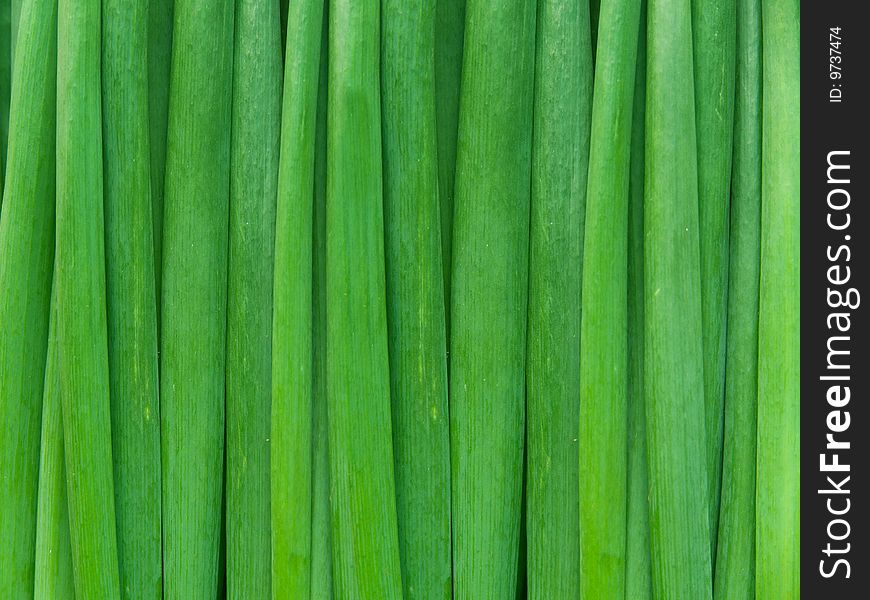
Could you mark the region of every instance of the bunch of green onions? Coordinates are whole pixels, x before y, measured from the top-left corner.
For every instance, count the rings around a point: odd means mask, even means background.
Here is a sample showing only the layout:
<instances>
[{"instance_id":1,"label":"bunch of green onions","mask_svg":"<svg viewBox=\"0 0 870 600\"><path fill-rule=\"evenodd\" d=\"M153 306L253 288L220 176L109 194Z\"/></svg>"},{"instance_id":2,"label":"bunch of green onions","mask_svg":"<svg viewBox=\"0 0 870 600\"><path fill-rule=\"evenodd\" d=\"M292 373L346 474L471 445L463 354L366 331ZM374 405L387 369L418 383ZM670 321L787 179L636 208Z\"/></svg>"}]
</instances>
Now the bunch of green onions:
<instances>
[{"instance_id":1,"label":"bunch of green onions","mask_svg":"<svg viewBox=\"0 0 870 600\"><path fill-rule=\"evenodd\" d=\"M798 0L0 0L0 490L0 599L452 599L766 599L799 597L800 29Z\"/></svg>"}]
</instances>

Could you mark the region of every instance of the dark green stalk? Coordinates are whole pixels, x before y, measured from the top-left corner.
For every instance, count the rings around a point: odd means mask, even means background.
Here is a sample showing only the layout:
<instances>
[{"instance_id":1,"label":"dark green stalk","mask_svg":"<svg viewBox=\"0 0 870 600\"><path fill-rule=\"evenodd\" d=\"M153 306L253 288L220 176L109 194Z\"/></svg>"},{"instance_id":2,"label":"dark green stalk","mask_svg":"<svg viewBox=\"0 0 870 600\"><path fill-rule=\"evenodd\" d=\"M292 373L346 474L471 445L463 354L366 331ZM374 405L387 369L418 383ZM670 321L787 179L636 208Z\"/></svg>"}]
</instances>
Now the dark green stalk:
<instances>
[{"instance_id":1,"label":"dark green stalk","mask_svg":"<svg viewBox=\"0 0 870 600\"><path fill-rule=\"evenodd\" d=\"M450 492L450 455L444 287L440 227L435 97L435 3L429 0L384 0L382 20L382 94L387 304L399 545L404 598L451 599Z\"/></svg>"},{"instance_id":2,"label":"dark green stalk","mask_svg":"<svg viewBox=\"0 0 870 600\"><path fill-rule=\"evenodd\" d=\"M64 455L57 337L56 306L53 302L50 324L48 355L46 360L39 468L39 485L36 530L35 572L33 600L53 600L57 598L74 598L74 591Z\"/></svg>"},{"instance_id":3,"label":"dark green stalk","mask_svg":"<svg viewBox=\"0 0 870 600\"><path fill-rule=\"evenodd\" d=\"M724 411L726 330L728 295L729 237L729 217L735 84L736 0L692 0L692 22L696 120L701 280L704 387L707 443L708 507L710 512L712 557L715 564L721 482Z\"/></svg>"},{"instance_id":4,"label":"dark green stalk","mask_svg":"<svg viewBox=\"0 0 870 600\"><path fill-rule=\"evenodd\" d=\"M266 599L271 596L270 451L270 418L272 394L272 312L276 202L281 119L281 54L279 8L277 3L258 0L236 0L233 85L227 320L227 434L226 477L227 598L247 600Z\"/></svg>"},{"instance_id":5,"label":"dark green stalk","mask_svg":"<svg viewBox=\"0 0 870 600\"><path fill-rule=\"evenodd\" d=\"M762 53L760 0L739 0L737 6L737 57L734 144L734 159L732 172L728 325L726 369L723 477L714 583L714 597L720 600L755 598L755 493L758 332L758 302L761 204L761 69Z\"/></svg>"},{"instance_id":6,"label":"dark green stalk","mask_svg":"<svg viewBox=\"0 0 870 600\"><path fill-rule=\"evenodd\" d=\"M13 482L0 496L0 586L0 598L12 600L31 598L34 589L33 568L36 521L40 427L46 351L48 336L50 294L55 242L55 121L57 0L30 0L25 7L22 28L29 33L23 40L19 54L22 58L13 76L15 82L11 104L12 126L10 133L5 198L0 216L0 332L0 437L0 481Z\"/></svg>"},{"instance_id":7,"label":"dark green stalk","mask_svg":"<svg viewBox=\"0 0 870 600\"><path fill-rule=\"evenodd\" d=\"M756 542L756 598L798 598L800 594L800 188L800 9L798 0L762 0L763 46L763 85L761 257L760 283L757 439Z\"/></svg>"},{"instance_id":8,"label":"dark green stalk","mask_svg":"<svg viewBox=\"0 0 870 600\"><path fill-rule=\"evenodd\" d=\"M459 105L462 68L466 0L435 0L435 102L437 134L438 182L439 201L441 212L442 266L444 273L445 313L449 339L451 266L452 262L452 241L457 140L459 116Z\"/></svg>"},{"instance_id":9,"label":"dark green stalk","mask_svg":"<svg viewBox=\"0 0 870 600\"><path fill-rule=\"evenodd\" d=\"M596 60L598 41L599 28L601 4L601 0L588 0L589 5L592 51L593 61Z\"/></svg>"},{"instance_id":10,"label":"dark green stalk","mask_svg":"<svg viewBox=\"0 0 870 600\"><path fill-rule=\"evenodd\" d=\"M533 599L578 598L580 581L577 441L578 435L580 386L580 310L582 257L593 78L588 3L568 0L541 0L538 5L531 184L527 382L526 389L528 410L526 499L527 565L528 597Z\"/></svg>"},{"instance_id":11,"label":"dark green stalk","mask_svg":"<svg viewBox=\"0 0 870 600\"><path fill-rule=\"evenodd\" d=\"M147 25L148 5L146 1L104 0L102 32L103 127L104 145L108 340L113 442L113 456L119 561L122 596L126 598L162 598L160 437L158 388L157 334L148 124L148 86L146 66L140 60L147 47Z\"/></svg>"},{"instance_id":12,"label":"dark green stalk","mask_svg":"<svg viewBox=\"0 0 870 600\"><path fill-rule=\"evenodd\" d=\"M627 275L628 313L627 328L628 348L627 395L628 413L627 506L625 581L625 600L652 600L652 591L649 519L647 449L643 377L644 351L644 172L645 116L646 88L646 28L647 0L641 2L632 120L628 217L628 268Z\"/></svg>"},{"instance_id":13,"label":"dark green stalk","mask_svg":"<svg viewBox=\"0 0 870 600\"><path fill-rule=\"evenodd\" d=\"M644 253L644 393L647 430L650 510L650 529L654 596L660 598L711 598L712 588L709 521L706 490L705 434L697 176L690 0L650 0L648 7L648 38L645 158Z\"/></svg>"},{"instance_id":14,"label":"dark green stalk","mask_svg":"<svg viewBox=\"0 0 870 600\"><path fill-rule=\"evenodd\" d=\"M392 600L402 597L394 480L390 404L390 386L385 294L384 239L382 192L380 93L380 3L349 0L331 0L329 6L329 76L327 188L327 381L334 582L336 597L353 599Z\"/></svg>"},{"instance_id":15,"label":"dark green stalk","mask_svg":"<svg viewBox=\"0 0 870 600\"><path fill-rule=\"evenodd\" d=\"M313 268L313 349L314 355L313 378L313 442L311 540L311 589L310 596L312 600L332 600L332 541L330 522L328 434L326 360L326 338L327 332L326 309L326 172L327 149L326 144L328 61L326 25L328 16L324 10L316 115L314 159L314 223L312 264Z\"/></svg>"},{"instance_id":16,"label":"dark green stalk","mask_svg":"<svg viewBox=\"0 0 870 600\"><path fill-rule=\"evenodd\" d=\"M21 24L24 5L27 0L9 0L11 20L10 34L11 50L10 58L11 70L14 71L14 66L18 34L19 30L23 28Z\"/></svg>"},{"instance_id":17,"label":"dark green stalk","mask_svg":"<svg viewBox=\"0 0 870 600\"><path fill-rule=\"evenodd\" d=\"M170 88L166 170L161 338L161 404L164 538L164 596L167 600L213 598L217 590L223 476L228 220L231 91L232 87L233 1L193 0L176 4L174 17L172 75Z\"/></svg>"},{"instance_id":18,"label":"dark green stalk","mask_svg":"<svg viewBox=\"0 0 870 600\"><path fill-rule=\"evenodd\" d=\"M581 598L624 598L626 570L628 377L627 323L628 213L632 120L640 11L640 2L633 0L603 0L598 25L600 45L597 51L591 130L583 264L582 316L580 357L579 478Z\"/></svg>"},{"instance_id":19,"label":"dark green stalk","mask_svg":"<svg viewBox=\"0 0 870 600\"><path fill-rule=\"evenodd\" d=\"M169 87L172 43L173 11L174 0L150 0L148 4L147 45L148 77L149 146L150 152L152 220L153 231L154 265L157 305L158 333L159 338L159 325L162 275L163 209L168 113Z\"/></svg>"},{"instance_id":20,"label":"dark green stalk","mask_svg":"<svg viewBox=\"0 0 870 600\"><path fill-rule=\"evenodd\" d=\"M289 42L284 67L284 87L275 247L273 337L272 419L271 438L272 598L304 599L310 597L311 589L313 405L313 231L315 134L323 31L323 0L306 0L292 3L287 20Z\"/></svg>"},{"instance_id":21,"label":"dark green stalk","mask_svg":"<svg viewBox=\"0 0 870 600\"><path fill-rule=\"evenodd\" d=\"M74 581L77 598L120 598L113 476L106 291L101 100L101 5L83 0L59 0L58 13L57 146L57 276L58 336L60 363L60 387Z\"/></svg>"},{"instance_id":22,"label":"dark green stalk","mask_svg":"<svg viewBox=\"0 0 870 600\"><path fill-rule=\"evenodd\" d=\"M536 1L529 0L507 3L494 0L469 0L467 6L457 164L451 291L451 432L454 593L455 599L510 598L516 593L525 419L525 375L531 155Z\"/></svg>"}]
</instances>

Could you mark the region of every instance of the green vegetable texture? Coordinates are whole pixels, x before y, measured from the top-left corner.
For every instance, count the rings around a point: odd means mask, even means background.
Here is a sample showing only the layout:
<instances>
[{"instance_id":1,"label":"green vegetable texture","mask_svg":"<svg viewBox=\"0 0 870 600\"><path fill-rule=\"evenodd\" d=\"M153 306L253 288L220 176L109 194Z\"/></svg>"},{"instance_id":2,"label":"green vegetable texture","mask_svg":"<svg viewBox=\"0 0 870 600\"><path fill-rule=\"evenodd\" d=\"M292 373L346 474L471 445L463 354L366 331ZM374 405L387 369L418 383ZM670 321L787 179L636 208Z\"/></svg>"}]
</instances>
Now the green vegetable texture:
<instances>
[{"instance_id":1,"label":"green vegetable texture","mask_svg":"<svg viewBox=\"0 0 870 600\"><path fill-rule=\"evenodd\" d=\"M436 114L439 203L441 208L442 267L444 271L444 286L446 321L449 334L451 268L452 260L452 240L457 139L458 131L460 89L462 70L466 0L435 0L435 106Z\"/></svg>"},{"instance_id":2,"label":"green vegetable texture","mask_svg":"<svg viewBox=\"0 0 870 600\"><path fill-rule=\"evenodd\" d=\"M227 598L249 600L266 599L271 596L270 450L270 419L272 392L272 312L275 226L281 115L281 53L279 11L278 3L256 0L237 0L236 5L233 75L233 86L227 319L226 462L226 558Z\"/></svg>"},{"instance_id":3,"label":"green vegetable texture","mask_svg":"<svg viewBox=\"0 0 870 600\"><path fill-rule=\"evenodd\" d=\"M275 245L271 427L272 598L309 598L311 593L312 509L313 425L314 363L313 281L314 181L315 139L323 28L324 0L308 0L290 4L287 24L289 41L284 62L284 89L280 147Z\"/></svg>"},{"instance_id":4,"label":"green vegetable texture","mask_svg":"<svg viewBox=\"0 0 870 600\"><path fill-rule=\"evenodd\" d=\"M157 330L149 150L148 73L140 59L147 46L148 3L144 1L105 0L102 4L102 102L103 114L107 313L115 498L121 590L124 598L160 598L162 594L160 428L158 396Z\"/></svg>"},{"instance_id":5,"label":"green vegetable texture","mask_svg":"<svg viewBox=\"0 0 870 600\"><path fill-rule=\"evenodd\" d=\"M618 598L625 596L627 499L628 369L627 329L628 313L628 226L632 117L640 11L640 3L633 0L602 0L598 25L600 48L596 51L595 86L592 113L584 247L580 362L579 481L581 598Z\"/></svg>"},{"instance_id":6,"label":"green vegetable texture","mask_svg":"<svg viewBox=\"0 0 870 600\"><path fill-rule=\"evenodd\" d=\"M536 2L528 0L506 4L492 0L468 0L467 5L456 172L451 292L450 385L454 595L457 600L472 598L507 598L516 594L525 420L525 375L531 152Z\"/></svg>"},{"instance_id":7,"label":"green vegetable texture","mask_svg":"<svg viewBox=\"0 0 870 600\"><path fill-rule=\"evenodd\" d=\"M327 386L334 587L337 598L388 600L402 597L394 480L386 310L382 190L380 88L380 4L331 0L329 7L329 61L327 143L326 277L327 283Z\"/></svg>"},{"instance_id":8,"label":"green vegetable texture","mask_svg":"<svg viewBox=\"0 0 870 600\"><path fill-rule=\"evenodd\" d=\"M725 380L725 368L729 249L729 217L735 84L736 0L692 0L692 8L698 184L704 386L707 444L708 507L710 512L712 557L715 564L722 466Z\"/></svg>"},{"instance_id":9,"label":"green vegetable texture","mask_svg":"<svg viewBox=\"0 0 870 600\"><path fill-rule=\"evenodd\" d=\"M21 28L28 33L21 44L11 104L11 126L4 198L0 220L0 337L0 482L4 482L5 493L0 495L0 596L12 600L31 597L34 589L33 562L37 512L37 493L43 382L48 335L50 295L55 243L55 166L56 58L57 4L55 0L29 0L25 6Z\"/></svg>"},{"instance_id":10,"label":"green vegetable texture","mask_svg":"<svg viewBox=\"0 0 870 600\"><path fill-rule=\"evenodd\" d=\"M397 515L404 598L452 598L450 527L450 454L444 284L440 227L435 92L435 3L428 0L385 0L382 4L381 89L384 166L384 194L387 302Z\"/></svg>"},{"instance_id":11,"label":"green vegetable texture","mask_svg":"<svg viewBox=\"0 0 870 600\"><path fill-rule=\"evenodd\" d=\"M577 440L578 436L580 385L580 310L582 256L593 75L588 7L587 3L559 0L541 0L538 6L530 220L528 342L526 399L528 415L527 439L526 514L527 555L519 560L525 563L529 598L577 598L580 584Z\"/></svg>"},{"instance_id":12,"label":"green vegetable texture","mask_svg":"<svg viewBox=\"0 0 870 600\"><path fill-rule=\"evenodd\" d=\"M732 167L728 331L726 346L726 366L723 477L714 583L714 597L719 600L755 598L755 509L758 330L758 294L760 259L761 181L761 60L761 0L739 0L737 6L737 39L734 156Z\"/></svg>"},{"instance_id":13,"label":"green vegetable texture","mask_svg":"<svg viewBox=\"0 0 870 600\"><path fill-rule=\"evenodd\" d=\"M165 174L169 89L172 43L173 14L174 0L151 0L148 2L147 45L148 80L149 142L151 169L151 189L154 260L157 305L158 333L159 339L159 328L162 269L163 217L164 179Z\"/></svg>"},{"instance_id":14,"label":"green vegetable texture","mask_svg":"<svg viewBox=\"0 0 870 600\"><path fill-rule=\"evenodd\" d=\"M12 70L12 46L14 42L11 37L11 0L0 0L0 190L2 190L4 178L4 166L7 161L7 154L9 127L9 118ZM0 191L0 208L2 208L2 191Z\"/></svg>"},{"instance_id":15,"label":"green vegetable texture","mask_svg":"<svg viewBox=\"0 0 870 600\"><path fill-rule=\"evenodd\" d=\"M57 154L57 268L58 338L60 361L60 388L75 593L78 598L120 598L119 571L115 524L107 318L104 219L103 166L100 75L101 21L100 5L82 0L60 0L58 5Z\"/></svg>"},{"instance_id":16,"label":"green vegetable texture","mask_svg":"<svg viewBox=\"0 0 870 600\"><path fill-rule=\"evenodd\" d=\"M38 600L51 600L55 598L74 598L74 591L64 455L62 411L60 401L60 380L56 305L53 300L50 321L50 329L45 371L39 466L39 484L36 529L36 546L34 566L34 582L33 599Z\"/></svg>"},{"instance_id":17,"label":"green vegetable texture","mask_svg":"<svg viewBox=\"0 0 870 600\"><path fill-rule=\"evenodd\" d=\"M22 18L22 14L24 11L24 5L27 0L9 0L11 18L10 35L11 47L10 62L14 71L14 66L18 33L21 28Z\"/></svg>"},{"instance_id":18,"label":"green vegetable texture","mask_svg":"<svg viewBox=\"0 0 870 600\"><path fill-rule=\"evenodd\" d=\"M233 32L233 2L195 0L175 5L165 185L162 307L161 316L161 432L163 480L164 599L213 598L217 591L223 469L228 219Z\"/></svg>"},{"instance_id":19,"label":"green vegetable texture","mask_svg":"<svg viewBox=\"0 0 870 600\"><path fill-rule=\"evenodd\" d=\"M644 392L647 432L651 552L654 597L710 599L712 591L709 520L706 493L706 468L699 242L698 199L690 6L688 0L650 0L648 5L647 78L644 201Z\"/></svg>"},{"instance_id":20,"label":"green vegetable texture","mask_svg":"<svg viewBox=\"0 0 870 600\"><path fill-rule=\"evenodd\" d=\"M333 596L332 583L332 546L330 522L328 436L326 366L326 163L327 155L326 140L328 61L326 26L328 16L324 10L324 31L321 35L321 50L316 113L314 161L314 223L312 264L313 270L313 351L314 355L313 378L313 433L314 437L312 473L311 554L311 600L331 600Z\"/></svg>"},{"instance_id":21,"label":"green vegetable texture","mask_svg":"<svg viewBox=\"0 0 870 600\"><path fill-rule=\"evenodd\" d=\"M800 26L799 3L794 0L762 0L763 55L762 194L759 307L756 526L756 598L800 597L800 192Z\"/></svg>"},{"instance_id":22,"label":"green vegetable texture","mask_svg":"<svg viewBox=\"0 0 870 600\"><path fill-rule=\"evenodd\" d=\"M644 167L646 72L646 24L647 0L641 3L632 118L628 219L628 269L627 273L628 313L627 329L628 341L627 401L628 405L627 511L625 571L625 596L627 600L650 600L652 594L648 492L649 488L643 376L644 352Z\"/></svg>"}]
</instances>

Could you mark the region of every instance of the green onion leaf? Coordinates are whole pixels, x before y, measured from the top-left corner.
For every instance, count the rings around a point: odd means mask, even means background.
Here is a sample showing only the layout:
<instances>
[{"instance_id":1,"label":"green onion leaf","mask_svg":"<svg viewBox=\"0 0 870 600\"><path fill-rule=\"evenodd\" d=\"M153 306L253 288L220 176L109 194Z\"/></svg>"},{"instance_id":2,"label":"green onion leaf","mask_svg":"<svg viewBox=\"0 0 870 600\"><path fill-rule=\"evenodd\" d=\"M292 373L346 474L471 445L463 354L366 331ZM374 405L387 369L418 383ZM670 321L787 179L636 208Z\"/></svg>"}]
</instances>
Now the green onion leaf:
<instances>
[{"instance_id":1,"label":"green onion leaf","mask_svg":"<svg viewBox=\"0 0 870 600\"><path fill-rule=\"evenodd\" d=\"M394 481L387 322L386 318L380 96L380 3L349 0L331 0L329 7L329 61L327 147L327 382L334 583L336 597L389 600L402 597Z\"/></svg>"},{"instance_id":2,"label":"green onion leaf","mask_svg":"<svg viewBox=\"0 0 870 600\"><path fill-rule=\"evenodd\" d=\"M707 505L706 446L704 399L697 169L692 58L691 15L689 0L650 0L648 6L647 75L644 213L644 393L647 428L650 511L650 532L654 597L708 599L712 593L709 518Z\"/></svg>"},{"instance_id":3,"label":"green onion leaf","mask_svg":"<svg viewBox=\"0 0 870 600\"><path fill-rule=\"evenodd\" d=\"M530 598L578 598L580 587L580 542L578 492L578 439L580 384L580 309L582 262L593 74L588 3L559 0L542 0L538 5L531 185L527 381L527 476L525 480L527 552L525 563Z\"/></svg>"},{"instance_id":4,"label":"green onion leaf","mask_svg":"<svg viewBox=\"0 0 870 600\"><path fill-rule=\"evenodd\" d=\"M761 255L759 325L756 526L756 598L797 598L800 594L800 150L800 26L799 3L795 0L762 0L763 46L763 83Z\"/></svg>"},{"instance_id":5,"label":"green onion leaf","mask_svg":"<svg viewBox=\"0 0 870 600\"><path fill-rule=\"evenodd\" d=\"M525 429L525 376L531 157L536 1L528 0L506 3L494 0L469 0L467 4L456 172L451 291L450 383L454 596L458 600L487 597L510 598L516 594Z\"/></svg>"},{"instance_id":6,"label":"green onion leaf","mask_svg":"<svg viewBox=\"0 0 870 600\"><path fill-rule=\"evenodd\" d=\"M213 598L217 592L220 539L223 470L229 171L233 32L233 3L226 0L192 0L175 6L167 147L163 245L161 333L161 401L164 543L164 598L171 599Z\"/></svg>"},{"instance_id":7,"label":"green onion leaf","mask_svg":"<svg viewBox=\"0 0 870 600\"><path fill-rule=\"evenodd\" d=\"M384 0L382 7L382 93L387 304L399 545L405 598L452 598L450 524L450 455L444 287L439 203L435 87L435 3L425 0Z\"/></svg>"},{"instance_id":8,"label":"green onion leaf","mask_svg":"<svg viewBox=\"0 0 870 600\"><path fill-rule=\"evenodd\" d=\"M56 0L29 0L22 16L21 29L25 31L19 53L20 59L14 77L5 197L0 218L0 332L0 437L0 481L13 482L0 498L0 597L11 600L30 598L34 590L33 568L36 525L40 427L55 237L55 122L57 4Z\"/></svg>"}]
</instances>

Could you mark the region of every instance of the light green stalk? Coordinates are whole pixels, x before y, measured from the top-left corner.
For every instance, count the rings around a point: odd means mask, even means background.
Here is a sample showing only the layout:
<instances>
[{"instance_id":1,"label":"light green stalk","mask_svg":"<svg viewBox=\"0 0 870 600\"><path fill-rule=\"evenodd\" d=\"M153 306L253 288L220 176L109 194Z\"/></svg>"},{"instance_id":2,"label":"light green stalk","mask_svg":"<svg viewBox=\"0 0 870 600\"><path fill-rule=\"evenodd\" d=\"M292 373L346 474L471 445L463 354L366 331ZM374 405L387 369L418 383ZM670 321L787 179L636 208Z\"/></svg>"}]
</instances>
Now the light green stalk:
<instances>
[{"instance_id":1,"label":"light green stalk","mask_svg":"<svg viewBox=\"0 0 870 600\"><path fill-rule=\"evenodd\" d=\"M160 428L158 395L157 331L149 150L147 69L140 59L146 50L148 5L145 1L104 0L102 34L103 128L104 142L108 340L113 442L113 456L119 561L122 597L140 599L162 597Z\"/></svg>"},{"instance_id":2,"label":"light green stalk","mask_svg":"<svg viewBox=\"0 0 870 600\"><path fill-rule=\"evenodd\" d=\"M217 591L223 473L229 171L234 3L228 0L192 0L178 3L175 8L167 142L161 326L161 400L164 542L164 598L169 600L213 599Z\"/></svg>"},{"instance_id":3,"label":"light green stalk","mask_svg":"<svg viewBox=\"0 0 870 600\"><path fill-rule=\"evenodd\" d=\"M449 338L451 265L452 261L452 241L457 141L459 116L459 106L462 66L466 0L435 0L435 75L435 102L437 134L438 182L439 201L441 212L442 266L444 273L445 312Z\"/></svg>"},{"instance_id":4,"label":"light green stalk","mask_svg":"<svg viewBox=\"0 0 870 600\"><path fill-rule=\"evenodd\" d=\"M17 600L31 597L34 589L33 567L37 504L38 465L43 379L48 334L50 294L55 240L55 121L57 0L30 0L25 7L22 28L27 32L20 49L21 60L13 76L15 83L11 105L12 127L10 133L5 198L0 216L0 332L0 438L0 479L5 490L0 497L0 598Z\"/></svg>"},{"instance_id":5,"label":"light green stalk","mask_svg":"<svg viewBox=\"0 0 870 600\"><path fill-rule=\"evenodd\" d=\"M59 0L58 11L57 150L57 273L58 337L60 361L60 388L74 582L78 598L120 598L113 476L106 291L101 100L101 13L99 4L85 0Z\"/></svg>"},{"instance_id":6,"label":"light green stalk","mask_svg":"<svg viewBox=\"0 0 870 600\"><path fill-rule=\"evenodd\" d=\"M692 0L692 22L696 120L701 281L704 386L707 442L706 447L712 559L715 564L721 483L724 411L726 330L728 294L729 236L729 217L735 85L736 0Z\"/></svg>"},{"instance_id":7,"label":"light green stalk","mask_svg":"<svg viewBox=\"0 0 870 600\"><path fill-rule=\"evenodd\" d=\"M56 305L53 301L50 322L50 330L45 372L39 469L39 485L36 530L35 570L33 600L73 599L75 595L73 577L65 467L64 463L63 426L60 399L60 380L57 332Z\"/></svg>"},{"instance_id":8,"label":"light green stalk","mask_svg":"<svg viewBox=\"0 0 870 600\"><path fill-rule=\"evenodd\" d=\"M457 600L512 597L516 594L525 420L525 373L531 156L536 2L532 0L505 3L494 0L468 0L467 7L457 156L451 294L451 433L454 595Z\"/></svg>"},{"instance_id":9,"label":"light green stalk","mask_svg":"<svg viewBox=\"0 0 870 600\"><path fill-rule=\"evenodd\" d=\"M278 3L259 0L236 0L233 78L229 253L228 263L227 350L226 560L227 598L248 600L267 599L271 596L270 450L270 419L272 392L272 308L276 197L277 193L281 111L281 55L279 9Z\"/></svg>"},{"instance_id":10,"label":"light green stalk","mask_svg":"<svg viewBox=\"0 0 870 600\"><path fill-rule=\"evenodd\" d=\"M761 258L759 319L756 527L756 599L800 598L800 149L800 16L798 0L762 0L763 46L763 87Z\"/></svg>"},{"instance_id":11,"label":"light green stalk","mask_svg":"<svg viewBox=\"0 0 870 600\"><path fill-rule=\"evenodd\" d=\"M156 286L158 333L159 338L159 326L162 274L163 212L164 184L167 134L169 89L170 75L174 0L149 0L148 5L148 14L147 35L149 140L151 175L151 192L155 282Z\"/></svg>"},{"instance_id":12,"label":"light green stalk","mask_svg":"<svg viewBox=\"0 0 870 600\"><path fill-rule=\"evenodd\" d=\"M390 600L402 598L396 510L390 406L390 386L385 297L384 238L382 192L380 93L380 3L349 0L331 0L329 7L329 76L327 188L327 381L334 582L336 596L343 599Z\"/></svg>"},{"instance_id":13,"label":"light green stalk","mask_svg":"<svg viewBox=\"0 0 870 600\"><path fill-rule=\"evenodd\" d=\"M711 598L712 590L709 519L706 490L705 436L697 175L690 0L650 0L648 7L648 37L645 159L644 252L644 393L647 430L653 594L658 598Z\"/></svg>"},{"instance_id":14,"label":"light green stalk","mask_svg":"<svg viewBox=\"0 0 870 600\"><path fill-rule=\"evenodd\" d=\"M323 0L306 0L290 4L287 24L289 41L284 66L284 86L275 246L271 431L272 598L305 599L311 594L312 501L313 363L313 231L315 136L323 29Z\"/></svg>"},{"instance_id":15,"label":"light green stalk","mask_svg":"<svg viewBox=\"0 0 870 600\"><path fill-rule=\"evenodd\" d=\"M628 345L627 397L628 411L627 506L625 577L625 600L650 600L653 596L652 588L649 521L647 447L643 380L644 358L644 170L646 80L646 26L647 0L641 2L632 120L628 220L628 269L627 273L628 313L627 329Z\"/></svg>"},{"instance_id":16,"label":"light green stalk","mask_svg":"<svg viewBox=\"0 0 870 600\"><path fill-rule=\"evenodd\" d=\"M387 301L399 542L404 598L451 599L450 490L450 458L444 286L440 226L435 96L435 2L428 0L384 0L382 20L382 93Z\"/></svg>"},{"instance_id":17,"label":"light green stalk","mask_svg":"<svg viewBox=\"0 0 870 600\"><path fill-rule=\"evenodd\" d=\"M328 434L326 347L327 324L326 313L326 171L327 150L326 143L328 61L326 26L328 16L324 10L321 45L315 132L314 165L314 224L312 264L313 270L313 349L314 355L313 378L313 441L311 539L311 600L333 600L332 578L332 539L330 522Z\"/></svg>"},{"instance_id":18,"label":"light green stalk","mask_svg":"<svg viewBox=\"0 0 870 600\"><path fill-rule=\"evenodd\" d=\"M628 213L631 137L640 6L636 0L603 0L598 25L600 46L596 51L595 86L592 114L584 248L580 369L579 479L580 521L580 598L624 598L626 569L628 379L627 321Z\"/></svg>"},{"instance_id":19,"label":"light green stalk","mask_svg":"<svg viewBox=\"0 0 870 600\"><path fill-rule=\"evenodd\" d=\"M758 300L761 204L761 60L761 0L739 0L737 7L737 60L734 147L732 178L728 324L726 370L723 475L713 596L719 600L755 598L755 507L758 328Z\"/></svg>"},{"instance_id":20,"label":"light green stalk","mask_svg":"<svg viewBox=\"0 0 870 600\"><path fill-rule=\"evenodd\" d=\"M526 386L528 418L527 439L526 515L527 557L520 558L525 564L529 599L578 598L580 587L578 481L578 438L580 383L580 309L582 259L593 76L588 3L569 0L541 0L538 5L531 185L527 382Z\"/></svg>"}]
</instances>

